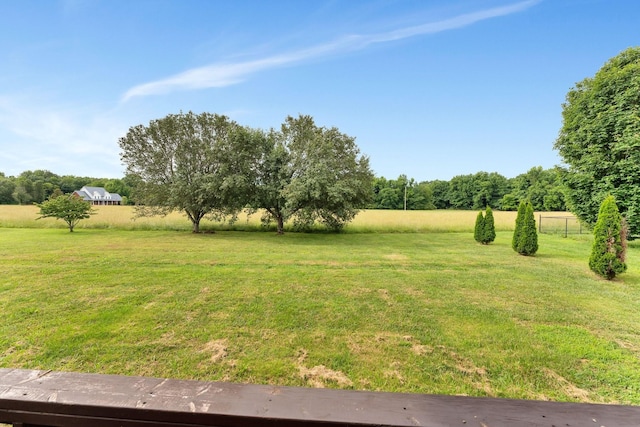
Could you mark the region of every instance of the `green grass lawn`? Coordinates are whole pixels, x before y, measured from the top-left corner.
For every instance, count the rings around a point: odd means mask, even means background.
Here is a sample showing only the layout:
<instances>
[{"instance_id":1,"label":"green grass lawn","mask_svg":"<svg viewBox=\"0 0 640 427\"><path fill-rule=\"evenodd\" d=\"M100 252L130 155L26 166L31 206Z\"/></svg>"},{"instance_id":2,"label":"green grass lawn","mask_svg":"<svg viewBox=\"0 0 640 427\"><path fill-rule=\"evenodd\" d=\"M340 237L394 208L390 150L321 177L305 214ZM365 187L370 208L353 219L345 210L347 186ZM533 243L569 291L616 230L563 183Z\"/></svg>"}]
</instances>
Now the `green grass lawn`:
<instances>
[{"instance_id":1,"label":"green grass lawn","mask_svg":"<svg viewBox=\"0 0 640 427\"><path fill-rule=\"evenodd\" d=\"M591 243L588 237L569 238L541 235L537 257L521 257L510 249L510 232L499 232L495 243L485 247L474 243L472 233L364 233L326 234L235 232L204 234L170 231L137 231L81 229L71 234L62 229L0 228L0 367L28 368L287 385L519 398L640 404L640 246L631 243L628 256L629 271L612 282L599 279L586 266Z\"/></svg>"}]
</instances>

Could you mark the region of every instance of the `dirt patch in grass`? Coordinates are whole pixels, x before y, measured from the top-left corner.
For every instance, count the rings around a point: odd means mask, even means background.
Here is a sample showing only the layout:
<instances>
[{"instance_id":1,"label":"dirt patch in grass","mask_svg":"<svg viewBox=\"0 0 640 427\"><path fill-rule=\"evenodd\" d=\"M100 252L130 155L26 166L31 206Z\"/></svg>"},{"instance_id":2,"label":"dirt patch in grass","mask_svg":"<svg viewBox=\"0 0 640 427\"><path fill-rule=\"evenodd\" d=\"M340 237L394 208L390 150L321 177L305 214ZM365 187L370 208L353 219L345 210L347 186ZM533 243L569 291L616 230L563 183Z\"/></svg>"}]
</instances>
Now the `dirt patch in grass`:
<instances>
[{"instance_id":1,"label":"dirt patch in grass","mask_svg":"<svg viewBox=\"0 0 640 427\"><path fill-rule=\"evenodd\" d=\"M634 344L628 341L624 340L615 340L616 344L622 348L629 350L635 353L639 353L640 351L640 346Z\"/></svg>"},{"instance_id":2,"label":"dirt patch in grass","mask_svg":"<svg viewBox=\"0 0 640 427\"><path fill-rule=\"evenodd\" d=\"M470 384L475 388L480 390L488 396L497 396L491 385L485 368L477 365L470 359L463 356L453 351L442 345L439 345L433 350L442 353L445 364L462 373L467 377Z\"/></svg>"},{"instance_id":3,"label":"dirt patch in grass","mask_svg":"<svg viewBox=\"0 0 640 427\"><path fill-rule=\"evenodd\" d=\"M582 402L587 403L592 402L589 396L589 392L576 386L572 383L554 371L548 368L543 368L544 374L550 379L556 382L564 393Z\"/></svg>"},{"instance_id":4,"label":"dirt patch in grass","mask_svg":"<svg viewBox=\"0 0 640 427\"><path fill-rule=\"evenodd\" d=\"M421 356L422 355L429 354L433 352L433 347L427 345L423 345L414 343L412 346L411 350L417 355Z\"/></svg>"},{"instance_id":5,"label":"dirt patch in grass","mask_svg":"<svg viewBox=\"0 0 640 427\"><path fill-rule=\"evenodd\" d=\"M204 348L203 352L211 354L211 361L215 363L221 362L225 358L226 358L228 354L227 349L227 339L220 339L218 340L214 340L207 343Z\"/></svg>"},{"instance_id":6,"label":"dirt patch in grass","mask_svg":"<svg viewBox=\"0 0 640 427\"><path fill-rule=\"evenodd\" d=\"M316 388L326 388L327 382L336 384L341 387L352 387L353 383L344 373L330 369L323 365L318 365L308 369L304 364L308 354L306 350L301 349L297 360L300 376L310 385Z\"/></svg>"},{"instance_id":7,"label":"dirt patch in grass","mask_svg":"<svg viewBox=\"0 0 640 427\"><path fill-rule=\"evenodd\" d=\"M159 339L155 341L155 343L168 347L174 347L177 345L178 341L176 338L175 333L174 331L169 331L162 334Z\"/></svg>"},{"instance_id":8,"label":"dirt patch in grass","mask_svg":"<svg viewBox=\"0 0 640 427\"><path fill-rule=\"evenodd\" d=\"M384 371L383 374L385 378L390 378L397 379L402 385L405 381L405 379L400 371L401 365L402 367L401 363L396 361L397 362L392 362L390 366L390 369Z\"/></svg>"},{"instance_id":9,"label":"dirt patch in grass","mask_svg":"<svg viewBox=\"0 0 640 427\"><path fill-rule=\"evenodd\" d=\"M386 289L380 289L379 288L378 293L381 299L385 301L389 306L393 305L393 302L389 294L389 291Z\"/></svg>"},{"instance_id":10,"label":"dirt patch in grass","mask_svg":"<svg viewBox=\"0 0 640 427\"><path fill-rule=\"evenodd\" d=\"M486 376L486 372L485 368L476 366L471 360L459 355L452 351L447 351L448 355L455 361L455 368L460 371L466 374L474 375L478 375L482 377Z\"/></svg>"},{"instance_id":11,"label":"dirt patch in grass","mask_svg":"<svg viewBox=\"0 0 640 427\"><path fill-rule=\"evenodd\" d=\"M7 357L15 352L17 350L12 346L8 348L0 355L0 358L4 358Z\"/></svg>"}]
</instances>

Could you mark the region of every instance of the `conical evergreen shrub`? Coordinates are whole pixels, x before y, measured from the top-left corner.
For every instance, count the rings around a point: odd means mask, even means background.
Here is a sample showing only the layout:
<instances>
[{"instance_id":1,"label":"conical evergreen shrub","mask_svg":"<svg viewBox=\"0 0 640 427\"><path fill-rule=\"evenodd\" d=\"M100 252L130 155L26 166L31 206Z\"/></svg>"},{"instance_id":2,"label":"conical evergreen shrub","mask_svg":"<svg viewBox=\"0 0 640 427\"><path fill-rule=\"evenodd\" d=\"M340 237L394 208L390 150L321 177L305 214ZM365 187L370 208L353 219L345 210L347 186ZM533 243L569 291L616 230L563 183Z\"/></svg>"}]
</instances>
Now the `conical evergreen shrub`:
<instances>
[{"instance_id":1,"label":"conical evergreen shrub","mask_svg":"<svg viewBox=\"0 0 640 427\"><path fill-rule=\"evenodd\" d=\"M482 239L484 231L484 218L483 213L484 212L480 211L477 216L474 229L474 239L478 242L482 242Z\"/></svg>"},{"instance_id":2,"label":"conical evergreen shrub","mask_svg":"<svg viewBox=\"0 0 640 427\"><path fill-rule=\"evenodd\" d=\"M489 206L487 206L485 215L484 220L482 244L488 244L494 241L496 236L495 227L495 223L493 215L492 210Z\"/></svg>"},{"instance_id":3,"label":"conical evergreen shrub","mask_svg":"<svg viewBox=\"0 0 640 427\"><path fill-rule=\"evenodd\" d=\"M525 201L521 201L518 208L517 213L514 232L512 240L512 247L514 251L518 252L518 247L522 230L523 223L526 210L526 205Z\"/></svg>"},{"instance_id":4,"label":"conical evergreen shrub","mask_svg":"<svg viewBox=\"0 0 640 427\"><path fill-rule=\"evenodd\" d=\"M522 255L528 256L533 255L537 252L538 248L537 230L532 203L528 202L521 202L518 212L518 216L516 220L516 228L512 242L512 245L515 251Z\"/></svg>"},{"instance_id":5,"label":"conical evergreen shrub","mask_svg":"<svg viewBox=\"0 0 640 427\"><path fill-rule=\"evenodd\" d=\"M496 236L495 229L495 225L493 216L491 208L487 206L485 215L481 210L477 216L474 231L474 239L478 242L486 245L494 241Z\"/></svg>"},{"instance_id":6,"label":"conical evergreen shrub","mask_svg":"<svg viewBox=\"0 0 640 427\"><path fill-rule=\"evenodd\" d=\"M626 231L624 227L623 220L619 212L614 196L610 195L602 203L600 207L597 221L594 227L594 240L591 254L589 260L589 266L594 272L610 280L618 274L625 272L627 268L625 261Z\"/></svg>"}]
</instances>

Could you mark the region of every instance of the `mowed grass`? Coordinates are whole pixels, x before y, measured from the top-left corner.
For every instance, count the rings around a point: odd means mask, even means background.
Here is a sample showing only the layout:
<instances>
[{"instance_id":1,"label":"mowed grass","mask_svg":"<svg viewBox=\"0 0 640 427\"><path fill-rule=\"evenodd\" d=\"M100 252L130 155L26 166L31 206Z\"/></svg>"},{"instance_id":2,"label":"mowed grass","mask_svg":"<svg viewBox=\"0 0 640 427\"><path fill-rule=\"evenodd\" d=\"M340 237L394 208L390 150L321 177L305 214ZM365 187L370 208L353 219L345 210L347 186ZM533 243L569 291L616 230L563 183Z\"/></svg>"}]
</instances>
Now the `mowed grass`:
<instances>
[{"instance_id":1,"label":"mowed grass","mask_svg":"<svg viewBox=\"0 0 640 427\"><path fill-rule=\"evenodd\" d=\"M511 232L500 231L494 244L484 246L474 243L470 224L469 231L440 233L288 233L280 237L273 233L223 232L197 234L168 230L136 232L118 229L78 229L74 234L62 229L0 228L0 366L285 385L571 401L640 404L640 247L632 243L628 252L629 271L612 282L599 279L588 270L589 237L569 238L541 235L537 257L519 257L510 247Z\"/></svg>"}]
</instances>

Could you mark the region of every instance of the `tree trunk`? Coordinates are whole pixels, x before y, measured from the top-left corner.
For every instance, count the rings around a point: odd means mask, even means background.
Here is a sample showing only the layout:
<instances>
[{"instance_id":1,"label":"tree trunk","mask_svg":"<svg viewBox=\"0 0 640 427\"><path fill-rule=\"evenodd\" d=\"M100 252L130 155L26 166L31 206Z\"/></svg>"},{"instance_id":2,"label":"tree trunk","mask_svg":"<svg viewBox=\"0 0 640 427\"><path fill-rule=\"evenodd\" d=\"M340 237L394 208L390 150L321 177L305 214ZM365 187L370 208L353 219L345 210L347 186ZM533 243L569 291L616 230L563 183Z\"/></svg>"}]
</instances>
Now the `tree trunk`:
<instances>
[{"instance_id":1,"label":"tree trunk","mask_svg":"<svg viewBox=\"0 0 640 427\"><path fill-rule=\"evenodd\" d=\"M282 215L278 215L277 218L277 234L279 235L283 235L284 233L284 221Z\"/></svg>"},{"instance_id":2,"label":"tree trunk","mask_svg":"<svg viewBox=\"0 0 640 427\"><path fill-rule=\"evenodd\" d=\"M204 214L198 211L193 212L188 209L184 210L188 218L191 220L192 224L192 232L195 233L199 233L200 231L199 225L200 221L204 215Z\"/></svg>"}]
</instances>

